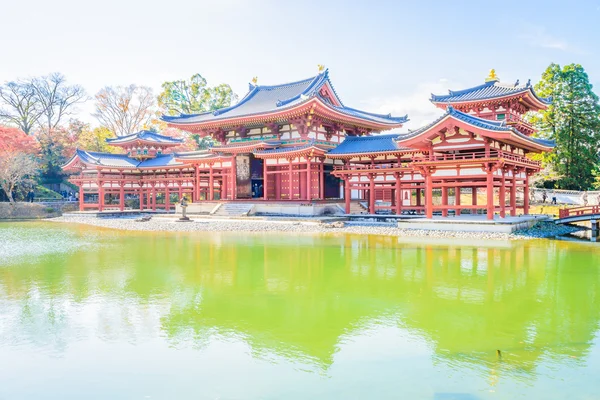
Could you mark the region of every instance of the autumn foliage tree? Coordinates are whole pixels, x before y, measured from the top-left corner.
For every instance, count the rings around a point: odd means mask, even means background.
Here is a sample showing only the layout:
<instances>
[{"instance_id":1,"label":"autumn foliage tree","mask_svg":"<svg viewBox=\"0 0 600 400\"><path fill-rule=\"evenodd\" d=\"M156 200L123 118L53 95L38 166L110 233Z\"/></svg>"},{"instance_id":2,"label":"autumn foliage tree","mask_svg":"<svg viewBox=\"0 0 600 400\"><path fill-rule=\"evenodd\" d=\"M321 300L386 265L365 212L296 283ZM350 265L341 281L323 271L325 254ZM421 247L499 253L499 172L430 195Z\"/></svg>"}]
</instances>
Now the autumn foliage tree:
<instances>
[{"instance_id":1,"label":"autumn foliage tree","mask_svg":"<svg viewBox=\"0 0 600 400\"><path fill-rule=\"evenodd\" d=\"M38 168L38 164L35 156L38 150L38 146L35 140L17 128L6 127L0 126L0 186L5 193L11 203L15 203L13 194L16 188L20 185L33 185L33 177L37 174Z\"/></svg>"}]
</instances>

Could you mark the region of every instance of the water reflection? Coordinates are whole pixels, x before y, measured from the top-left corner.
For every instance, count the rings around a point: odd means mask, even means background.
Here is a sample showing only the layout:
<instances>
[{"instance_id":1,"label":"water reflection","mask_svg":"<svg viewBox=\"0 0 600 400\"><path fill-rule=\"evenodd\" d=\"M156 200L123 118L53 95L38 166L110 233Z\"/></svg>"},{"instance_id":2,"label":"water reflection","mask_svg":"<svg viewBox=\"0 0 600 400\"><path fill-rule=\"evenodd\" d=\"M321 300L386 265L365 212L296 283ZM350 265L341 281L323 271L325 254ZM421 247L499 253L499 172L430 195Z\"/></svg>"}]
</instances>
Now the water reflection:
<instances>
[{"instance_id":1,"label":"water reflection","mask_svg":"<svg viewBox=\"0 0 600 400\"><path fill-rule=\"evenodd\" d=\"M96 337L108 342L142 343L163 337L174 349L188 346L203 349L213 340L246 342L255 358L268 360L275 356L313 366L317 370L326 371L335 363L336 355L346 343L375 335L387 328L399 329L431 350L433 362L451 370L471 369L493 386L504 376L523 381L536 375L539 364L582 365L589 356L600 319L600 251L589 246L557 241L523 242L497 242L491 247L401 242L397 238L369 236L284 237L272 234L248 236L126 233L78 227L56 242L93 239L103 244L62 254L51 254L10 262L0 267L0 345L17 348L33 346L57 356L74 343Z\"/></svg>"}]
</instances>

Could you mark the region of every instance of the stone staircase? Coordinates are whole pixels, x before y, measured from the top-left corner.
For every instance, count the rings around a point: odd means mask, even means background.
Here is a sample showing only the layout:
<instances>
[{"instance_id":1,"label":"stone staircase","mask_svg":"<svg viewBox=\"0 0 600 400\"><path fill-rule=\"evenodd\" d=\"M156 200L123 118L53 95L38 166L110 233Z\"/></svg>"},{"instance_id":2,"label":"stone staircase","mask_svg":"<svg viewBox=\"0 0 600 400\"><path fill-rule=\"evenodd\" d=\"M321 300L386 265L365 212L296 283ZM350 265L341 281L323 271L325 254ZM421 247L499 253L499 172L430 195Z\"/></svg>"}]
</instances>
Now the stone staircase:
<instances>
[{"instance_id":1,"label":"stone staircase","mask_svg":"<svg viewBox=\"0 0 600 400\"><path fill-rule=\"evenodd\" d=\"M226 217L243 216L247 216L252 210L254 206L253 204L232 202L230 203L222 203L218 209L211 214L217 216Z\"/></svg>"},{"instance_id":2,"label":"stone staircase","mask_svg":"<svg viewBox=\"0 0 600 400\"><path fill-rule=\"evenodd\" d=\"M368 210L366 206L361 202L357 201L351 201L350 206L350 214L368 214ZM342 203L341 205L342 209L346 206Z\"/></svg>"}]
</instances>

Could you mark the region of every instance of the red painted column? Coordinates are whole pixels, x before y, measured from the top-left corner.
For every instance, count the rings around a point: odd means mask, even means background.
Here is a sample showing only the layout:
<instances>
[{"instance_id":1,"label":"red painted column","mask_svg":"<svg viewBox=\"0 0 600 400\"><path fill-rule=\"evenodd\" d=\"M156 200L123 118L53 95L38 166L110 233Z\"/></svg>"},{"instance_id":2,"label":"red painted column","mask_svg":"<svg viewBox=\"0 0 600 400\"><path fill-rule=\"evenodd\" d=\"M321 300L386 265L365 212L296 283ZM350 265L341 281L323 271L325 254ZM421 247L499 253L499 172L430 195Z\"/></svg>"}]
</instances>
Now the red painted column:
<instances>
[{"instance_id":1,"label":"red painted column","mask_svg":"<svg viewBox=\"0 0 600 400\"><path fill-rule=\"evenodd\" d=\"M81 182L79 188L79 209L80 211L84 211L84 195L83 182Z\"/></svg>"},{"instance_id":2,"label":"red painted column","mask_svg":"<svg viewBox=\"0 0 600 400\"><path fill-rule=\"evenodd\" d=\"M170 211L170 191L167 182L167 185L165 189L165 209L168 214Z\"/></svg>"},{"instance_id":3,"label":"red painted column","mask_svg":"<svg viewBox=\"0 0 600 400\"><path fill-rule=\"evenodd\" d=\"M124 211L125 206L124 195L125 195L124 190L124 185L121 181L120 186L119 199L119 203L120 211Z\"/></svg>"},{"instance_id":4,"label":"red painted column","mask_svg":"<svg viewBox=\"0 0 600 400\"><path fill-rule=\"evenodd\" d=\"M396 206L395 211L396 215L400 215L402 211L402 194L401 177L399 173L395 173L395 181L396 179L395 188L395 203L396 201L395 208Z\"/></svg>"},{"instance_id":5,"label":"red painted column","mask_svg":"<svg viewBox=\"0 0 600 400\"><path fill-rule=\"evenodd\" d=\"M530 206L529 201L529 176L526 171L524 171L525 175L524 185L524 214L527 215L529 214L529 210Z\"/></svg>"},{"instance_id":6,"label":"red painted column","mask_svg":"<svg viewBox=\"0 0 600 400\"><path fill-rule=\"evenodd\" d=\"M223 200L227 199L228 195L228 174L223 172L223 169L222 171L222 181L221 196L221 200Z\"/></svg>"},{"instance_id":7,"label":"red painted column","mask_svg":"<svg viewBox=\"0 0 600 400\"><path fill-rule=\"evenodd\" d=\"M141 211L144 210L144 192L143 188L140 188L139 191L139 199L140 209Z\"/></svg>"},{"instance_id":8,"label":"red painted column","mask_svg":"<svg viewBox=\"0 0 600 400\"><path fill-rule=\"evenodd\" d=\"M448 188L447 186L443 186L442 189L442 205L444 206L448 206ZM443 217L447 217L448 215L448 209L444 207L442 210L442 215Z\"/></svg>"},{"instance_id":9,"label":"red painted column","mask_svg":"<svg viewBox=\"0 0 600 400\"><path fill-rule=\"evenodd\" d=\"M486 189L487 197L487 205L486 203L487 211L487 220L493 220L494 216L494 195L493 176L491 166L487 171Z\"/></svg>"},{"instance_id":10,"label":"red painted column","mask_svg":"<svg viewBox=\"0 0 600 400\"><path fill-rule=\"evenodd\" d=\"M195 163L194 167L195 177L193 191L193 197L194 197L193 201L199 201L200 199L200 182L199 165ZM212 165L211 168L212 170Z\"/></svg>"},{"instance_id":11,"label":"red painted column","mask_svg":"<svg viewBox=\"0 0 600 400\"><path fill-rule=\"evenodd\" d=\"M477 196L477 187L473 187L472 190L472 205L477 205L478 201Z\"/></svg>"},{"instance_id":12,"label":"red painted column","mask_svg":"<svg viewBox=\"0 0 600 400\"><path fill-rule=\"evenodd\" d=\"M511 206L510 215L512 216L516 216L516 181L515 172L514 168L511 172L512 176L511 182L510 193L510 208Z\"/></svg>"},{"instance_id":13,"label":"red painted column","mask_svg":"<svg viewBox=\"0 0 600 400\"><path fill-rule=\"evenodd\" d=\"M152 187L152 210L155 211L156 211L156 189L154 185Z\"/></svg>"},{"instance_id":14,"label":"red painted column","mask_svg":"<svg viewBox=\"0 0 600 400\"><path fill-rule=\"evenodd\" d=\"M501 184L499 192L500 210L500 217L505 219L506 215L506 191L505 182L506 184L505 176L505 172L503 168L501 171Z\"/></svg>"},{"instance_id":15,"label":"red painted column","mask_svg":"<svg viewBox=\"0 0 600 400\"><path fill-rule=\"evenodd\" d=\"M311 161L309 157L307 160L307 168L306 189L306 200L311 200L312 196L311 174L312 172L311 167L312 169Z\"/></svg>"},{"instance_id":16,"label":"red painted column","mask_svg":"<svg viewBox=\"0 0 600 400\"><path fill-rule=\"evenodd\" d=\"M375 214L375 178L373 174L369 174L369 213L371 214Z\"/></svg>"},{"instance_id":17,"label":"red painted column","mask_svg":"<svg viewBox=\"0 0 600 400\"><path fill-rule=\"evenodd\" d=\"M319 164L319 176L320 174L319 181L319 198L323 201L325 197L324 192L325 179L324 176L324 159L321 159L320 163Z\"/></svg>"},{"instance_id":18,"label":"red painted column","mask_svg":"<svg viewBox=\"0 0 600 400\"><path fill-rule=\"evenodd\" d=\"M276 169L277 173L274 175L275 179L274 178L275 184L275 199L277 200L281 200L281 186L282 174L282 170L280 166L277 166Z\"/></svg>"},{"instance_id":19,"label":"red painted column","mask_svg":"<svg viewBox=\"0 0 600 400\"><path fill-rule=\"evenodd\" d=\"M100 180L98 182L98 197L99 195L98 202L98 207L99 211L103 211L104 207L104 193L103 182L104 181Z\"/></svg>"},{"instance_id":20,"label":"red painted column","mask_svg":"<svg viewBox=\"0 0 600 400\"><path fill-rule=\"evenodd\" d=\"M263 198L264 200L268 200L268 170L267 159L263 159Z\"/></svg>"},{"instance_id":21,"label":"red painted column","mask_svg":"<svg viewBox=\"0 0 600 400\"><path fill-rule=\"evenodd\" d=\"M236 160L235 156L232 157L231 178L231 189L232 193L231 197L232 201L237 199L237 181L236 183L237 171Z\"/></svg>"},{"instance_id":22,"label":"red painted column","mask_svg":"<svg viewBox=\"0 0 600 400\"><path fill-rule=\"evenodd\" d=\"M351 200L351 188L350 177L349 175L345 175L344 180L344 190L345 210L346 214L350 214Z\"/></svg>"},{"instance_id":23,"label":"red painted column","mask_svg":"<svg viewBox=\"0 0 600 400\"><path fill-rule=\"evenodd\" d=\"M213 201L214 199L214 175L213 164L210 164L209 171L209 196L208 200ZM199 199L201 197L198 197L198 201Z\"/></svg>"},{"instance_id":24,"label":"red painted column","mask_svg":"<svg viewBox=\"0 0 600 400\"><path fill-rule=\"evenodd\" d=\"M425 204L426 218L432 219L433 215L433 181L431 172L427 171L425 178ZM420 201L420 196L417 197L418 201Z\"/></svg>"},{"instance_id":25,"label":"red painted column","mask_svg":"<svg viewBox=\"0 0 600 400\"><path fill-rule=\"evenodd\" d=\"M461 203L461 187L457 186L455 189L455 207L456 205L455 214L456 216L460 216L461 215L461 211L460 207Z\"/></svg>"},{"instance_id":26,"label":"red painted column","mask_svg":"<svg viewBox=\"0 0 600 400\"><path fill-rule=\"evenodd\" d=\"M288 190L289 200L292 200L293 198L293 187L292 180L293 174L293 165L291 160L289 160L288 180Z\"/></svg>"}]
</instances>

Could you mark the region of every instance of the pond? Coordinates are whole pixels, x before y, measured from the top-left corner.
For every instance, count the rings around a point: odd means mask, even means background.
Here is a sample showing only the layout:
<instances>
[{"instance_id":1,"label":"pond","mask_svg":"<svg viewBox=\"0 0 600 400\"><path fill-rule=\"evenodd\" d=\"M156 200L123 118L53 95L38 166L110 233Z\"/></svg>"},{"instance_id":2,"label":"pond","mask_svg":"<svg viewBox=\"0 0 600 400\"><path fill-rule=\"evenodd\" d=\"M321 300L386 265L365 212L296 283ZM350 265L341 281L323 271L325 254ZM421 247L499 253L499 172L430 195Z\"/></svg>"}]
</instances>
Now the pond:
<instances>
[{"instance_id":1,"label":"pond","mask_svg":"<svg viewBox=\"0 0 600 400\"><path fill-rule=\"evenodd\" d=\"M600 372L600 248L597 244L542 240L525 241L445 242L377 236L127 232L47 222L0 223L0 399L451 399L512 399L516 398L573 399L597 398Z\"/></svg>"}]
</instances>

